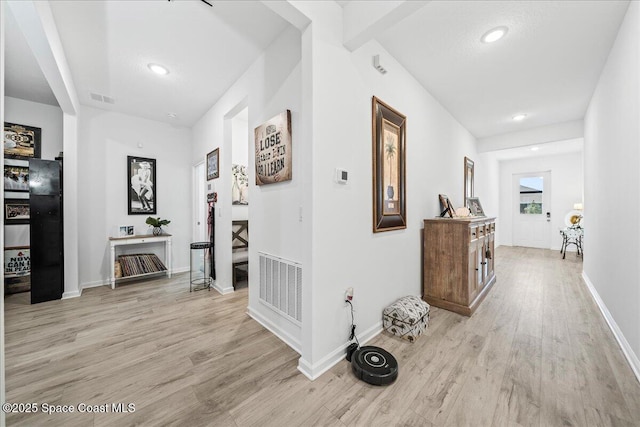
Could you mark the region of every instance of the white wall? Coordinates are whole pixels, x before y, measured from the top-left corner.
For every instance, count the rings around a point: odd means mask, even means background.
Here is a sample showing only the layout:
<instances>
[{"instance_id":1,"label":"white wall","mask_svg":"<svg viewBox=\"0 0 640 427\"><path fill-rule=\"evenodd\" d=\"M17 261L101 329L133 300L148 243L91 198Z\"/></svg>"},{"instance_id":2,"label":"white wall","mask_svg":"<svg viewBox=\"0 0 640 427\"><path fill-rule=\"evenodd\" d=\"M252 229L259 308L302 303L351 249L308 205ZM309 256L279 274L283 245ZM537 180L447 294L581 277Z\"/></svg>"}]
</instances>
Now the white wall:
<instances>
[{"instance_id":1,"label":"white wall","mask_svg":"<svg viewBox=\"0 0 640 427\"><path fill-rule=\"evenodd\" d=\"M5 96L5 121L7 122L41 128L41 159L53 160L63 149L63 114L60 107L43 104ZM21 246L30 244L29 231L29 224L24 225L13 225L5 226L5 246ZM11 198L28 198L28 193L15 193L8 192L4 197Z\"/></svg>"},{"instance_id":2,"label":"white wall","mask_svg":"<svg viewBox=\"0 0 640 427\"><path fill-rule=\"evenodd\" d=\"M249 313L255 318L282 338L296 350L300 352L301 327L277 315L258 301L259 289L258 251L278 256L282 258L298 262L302 261L306 250L303 244L302 223L297 220L303 192L304 170L301 166L304 146L310 143L298 134L301 104L300 32L293 27L284 31L267 50L198 122L192 129L193 135L192 165L200 163L211 150L220 147L220 178L209 182L218 193L218 203L216 207L216 236L215 245L217 279L214 285L216 289L223 293L232 291L231 274L231 222L232 218L231 193L232 135L232 118L248 105L248 127L251 131L260 124L287 109L292 111L293 155L293 181L257 187L255 183L255 164L253 156L248 156L250 245L249 258ZM253 138L247 140L247 153L253 153Z\"/></svg>"},{"instance_id":3,"label":"white wall","mask_svg":"<svg viewBox=\"0 0 640 427\"><path fill-rule=\"evenodd\" d=\"M79 262L80 268L79 277L81 288L105 284L109 276L109 252L108 237L113 236L117 225L134 225L136 234L151 234L151 229L144 222L149 215L128 215L127 202L128 181L127 176L127 155L138 156L156 159L156 184L157 216L171 220L165 231L173 235L173 269L187 271L189 264L189 244L191 240L192 217L191 186L192 181L190 133L189 129L173 126L163 123L83 106L80 111L79 130L79 175L82 179L78 182L79 204ZM162 255L162 245L152 250Z\"/></svg>"},{"instance_id":4,"label":"white wall","mask_svg":"<svg viewBox=\"0 0 640 427\"><path fill-rule=\"evenodd\" d=\"M465 129L387 52L374 40L350 54L340 41L341 9L331 2L299 3L312 20L312 29L304 33L311 40L302 47L308 50L312 75L313 219L311 291L308 297L311 315L305 306L304 335L313 337L306 343L299 369L314 378L344 356L350 320L348 306L343 302L346 287L354 287L358 336L367 338L380 331L383 308L404 295L421 295L421 220L439 215L438 193L448 194L456 206L461 206L463 198L464 156L476 160L476 170L482 171L476 181L476 195L481 198L495 191L498 183L484 181L488 177L497 177L496 173L485 171L497 164L477 155L474 137ZM407 229L373 234L372 229L372 166L371 99L374 95L407 116ZM348 170L350 178L346 186L333 181L336 166ZM383 76L372 65L372 57L378 53L388 72ZM493 197L488 196L485 211L495 214L498 208Z\"/></svg>"},{"instance_id":5,"label":"white wall","mask_svg":"<svg viewBox=\"0 0 640 427\"><path fill-rule=\"evenodd\" d=\"M500 224L500 232L497 239L499 245L513 246L513 227L512 223L513 209L515 203L513 192L513 175L518 174L551 171L551 205L550 209L551 215L551 248L557 250L561 248L562 240L558 230L566 227L564 220L566 214L573 209L573 203L582 202L583 187L582 174L582 153L570 153L561 155L543 156L500 162L500 204L499 215L501 219ZM585 218L585 226L592 221Z\"/></svg>"},{"instance_id":6,"label":"white wall","mask_svg":"<svg viewBox=\"0 0 640 427\"><path fill-rule=\"evenodd\" d=\"M640 247L639 243L640 225L634 217L640 208L640 119L640 2L631 2L586 114L585 119L585 213L587 227L585 231L586 249L584 260L584 278L601 301L600 306L614 331L618 330L618 338L628 356L635 364L636 374L640 379L640 285Z\"/></svg>"}]
</instances>

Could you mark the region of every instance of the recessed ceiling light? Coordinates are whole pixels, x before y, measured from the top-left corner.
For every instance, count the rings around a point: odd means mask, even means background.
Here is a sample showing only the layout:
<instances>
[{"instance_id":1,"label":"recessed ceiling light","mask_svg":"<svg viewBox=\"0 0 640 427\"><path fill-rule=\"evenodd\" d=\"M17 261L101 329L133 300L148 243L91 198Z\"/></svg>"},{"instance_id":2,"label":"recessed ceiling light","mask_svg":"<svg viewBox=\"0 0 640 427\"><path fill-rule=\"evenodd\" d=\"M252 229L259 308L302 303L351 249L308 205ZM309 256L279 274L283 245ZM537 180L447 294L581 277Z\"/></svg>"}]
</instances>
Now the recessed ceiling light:
<instances>
[{"instance_id":1,"label":"recessed ceiling light","mask_svg":"<svg viewBox=\"0 0 640 427\"><path fill-rule=\"evenodd\" d=\"M531 147L530 150L533 151L538 151L539 149L539 147L533 146L535 147Z\"/></svg>"},{"instance_id":2,"label":"recessed ceiling light","mask_svg":"<svg viewBox=\"0 0 640 427\"><path fill-rule=\"evenodd\" d=\"M159 75L167 75L170 71L165 67L161 65L157 64L149 63L148 68L155 73Z\"/></svg>"},{"instance_id":3,"label":"recessed ceiling light","mask_svg":"<svg viewBox=\"0 0 640 427\"><path fill-rule=\"evenodd\" d=\"M522 121L528 115L524 114L518 114L514 116L511 118L515 121Z\"/></svg>"},{"instance_id":4,"label":"recessed ceiling light","mask_svg":"<svg viewBox=\"0 0 640 427\"><path fill-rule=\"evenodd\" d=\"M508 32L508 28L505 26L501 26L492 29L487 32L481 37L481 41L485 43L492 43L502 38Z\"/></svg>"},{"instance_id":5,"label":"recessed ceiling light","mask_svg":"<svg viewBox=\"0 0 640 427\"><path fill-rule=\"evenodd\" d=\"M175 113L167 113L167 116L172 119L173 119L177 118L177 114Z\"/></svg>"}]
</instances>

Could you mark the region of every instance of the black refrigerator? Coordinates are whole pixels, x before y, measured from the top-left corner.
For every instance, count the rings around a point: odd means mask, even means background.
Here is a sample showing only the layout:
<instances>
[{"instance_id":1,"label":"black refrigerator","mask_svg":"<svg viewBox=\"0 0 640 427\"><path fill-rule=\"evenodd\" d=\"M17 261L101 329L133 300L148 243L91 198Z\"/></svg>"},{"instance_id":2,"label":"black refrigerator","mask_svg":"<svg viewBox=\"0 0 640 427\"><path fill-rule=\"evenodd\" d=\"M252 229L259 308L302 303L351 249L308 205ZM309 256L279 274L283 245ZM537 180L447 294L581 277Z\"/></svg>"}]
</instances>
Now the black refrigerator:
<instances>
[{"instance_id":1,"label":"black refrigerator","mask_svg":"<svg viewBox=\"0 0 640 427\"><path fill-rule=\"evenodd\" d=\"M62 160L53 160L31 159L29 163L30 209L30 243L31 265L31 304L38 303L62 298L64 287L63 230L62 188Z\"/></svg>"}]
</instances>

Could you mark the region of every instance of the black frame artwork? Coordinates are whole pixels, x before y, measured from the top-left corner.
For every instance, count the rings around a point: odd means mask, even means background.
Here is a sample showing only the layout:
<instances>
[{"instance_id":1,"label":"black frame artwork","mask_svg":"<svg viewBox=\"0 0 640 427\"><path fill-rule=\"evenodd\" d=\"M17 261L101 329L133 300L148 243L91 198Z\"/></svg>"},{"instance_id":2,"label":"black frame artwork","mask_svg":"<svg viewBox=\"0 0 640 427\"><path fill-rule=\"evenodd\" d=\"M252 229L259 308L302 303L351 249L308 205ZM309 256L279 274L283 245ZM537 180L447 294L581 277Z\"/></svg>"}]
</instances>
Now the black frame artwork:
<instances>
[{"instance_id":1,"label":"black frame artwork","mask_svg":"<svg viewBox=\"0 0 640 427\"><path fill-rule=\"evenodd\" d=\"M128 205L128 215L134 215L138 214L145 215L157 213L157 196L156 173L156 160L154 159L132 156L127 156L127 183Z\"/></svg>"},{"instance_id":2,"label":"black frame artwork","mask_svg":"<svg viewBox=\"0 0 640 427\"><path fill-rule=\"evenodd\" d=\"M207 154L206 162L207 166L207 181L219 178L219 148L215 149Z\"/></svg>"},{"instance_id":3,"label":"black frame artwork","mask_svg":"<svg viewBox=\"0 0 640 427\"><path fill-rule=\"evenodd\" d=\"M4 145L4 155L5 159L20 159L27 160L33 158L41 158L41 128L5 122L3 135Z\"/></svg>"},{"instance_id":4,"label":"black frame artwork","mask_svg":"<svg viewBox=\"0 0 640 427\"><path fill-rule=\"evenodd\" d=\"M4 166L4 192L29 192L29 165L28 161L18 160L6 160Z\"/></svg>"},{"instance_id":5,"label":"black frame artwork","mask_svg":"<svg viewBox=\"0 0 640 427\"><path fill-rule=\"evenodd\" d=\"M30 220L30 204L29 199L10 199L4 198L4 221L5 225L18 224L29 224ZM26 217L24 214L26 208Z\"/></svg>"}]
</instances>

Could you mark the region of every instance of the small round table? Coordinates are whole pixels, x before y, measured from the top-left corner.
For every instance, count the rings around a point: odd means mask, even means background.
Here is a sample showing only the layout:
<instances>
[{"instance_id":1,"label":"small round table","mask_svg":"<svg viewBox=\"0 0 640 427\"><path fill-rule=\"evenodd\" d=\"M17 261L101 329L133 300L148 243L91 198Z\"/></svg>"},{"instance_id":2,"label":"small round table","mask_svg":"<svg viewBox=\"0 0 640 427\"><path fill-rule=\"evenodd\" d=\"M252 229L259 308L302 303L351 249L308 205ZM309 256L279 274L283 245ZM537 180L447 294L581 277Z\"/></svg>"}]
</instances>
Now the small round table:
<instances>
[{"instance_id":1,"label":"small round table","mask_svg":"<svg viewBox=\"0 0 640 427\"><path fill-rule=\"evenodd\" d=\"M210 290L212 283L212 279L208 271L209 270L208 266L209 264L206 260L207 251L213 247L212 242L195 242L190 244L190 291L208 289ZM196 261L202 260L195 267L195 272L194 269L194 250ZM201 254L197 251L202 250Z\"/></svg>"}]
</instances>

